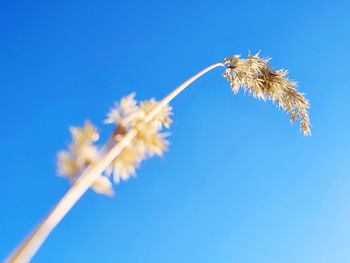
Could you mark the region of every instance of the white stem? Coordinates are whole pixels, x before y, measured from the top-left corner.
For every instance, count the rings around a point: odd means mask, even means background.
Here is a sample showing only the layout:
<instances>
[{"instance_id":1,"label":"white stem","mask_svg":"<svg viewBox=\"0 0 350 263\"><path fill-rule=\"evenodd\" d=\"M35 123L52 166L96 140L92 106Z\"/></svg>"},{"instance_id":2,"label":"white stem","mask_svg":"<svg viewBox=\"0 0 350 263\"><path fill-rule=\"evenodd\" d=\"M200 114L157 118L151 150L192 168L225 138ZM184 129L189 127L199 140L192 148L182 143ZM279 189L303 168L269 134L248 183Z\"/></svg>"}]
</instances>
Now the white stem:
<instances>
[{"instance_id":1,"label":"white stem","mask_svg":"<svg viewBox=\"0 0 350 263\"><path fill-rule=\"evenodd\" d=\"M12 263L22 263L29 262L51 232L74 205L108 166L121 152L135 137L137 134L137 130L130 130L119 143L114 146L103 156L99 162L94 165L87 168L49 214L27 239L5 260L5 262ZM204 69L189 79L179 86L168 95L145 117L145 121L148 122L152 120L165 106L194 81L213 69L220 66L224 66L223 63L216 63Z\"/></svg>"}]
</instances>

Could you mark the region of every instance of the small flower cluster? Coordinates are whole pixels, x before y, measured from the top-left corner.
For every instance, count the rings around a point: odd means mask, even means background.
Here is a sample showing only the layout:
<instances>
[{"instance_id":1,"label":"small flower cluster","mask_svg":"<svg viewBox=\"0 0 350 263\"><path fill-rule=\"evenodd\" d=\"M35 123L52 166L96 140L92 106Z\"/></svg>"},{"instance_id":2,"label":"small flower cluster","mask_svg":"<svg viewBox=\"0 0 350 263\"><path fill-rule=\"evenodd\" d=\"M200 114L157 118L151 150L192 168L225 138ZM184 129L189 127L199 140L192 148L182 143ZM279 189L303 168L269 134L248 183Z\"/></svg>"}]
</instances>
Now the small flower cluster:
<instances>
[{"instance_id":1,"label":"small flower cluster","mask_svg":"<svg viewBox=\"0 0 350 263\"><path fill-rule=\"evenodd\" d=\"M82 172L90 165L95 164L99 159L99 153L94 143L99 139L99 135L97 129L88 121L86 121L83 127L79 128L77 127L73 127L70 129L72 137L72 142L69 147L69 151L62 151L58 153L58 172L62 175L67 176L73 183L77 180ZM100 175L96 181L91 185L92 189L99 193L102 193L108 195L113 195L112 185L110 181L104 176Z\"/></svg>"},{"instance_id":2,"label":"small flower cluster","mask_svg":"<svg viewBox=\"0 0 350 263\"><path fill-rule=\"evenodd\" d=\"M105 173L109 175L113 173L113 180L117 183L121 180L127 180L131 176L135 174L135 170L140 164L142 160L155 156L162 156L163 152L167 149L168 142L164 138L168 135L165 133L161 133L162 127L169 128L171 123L171 107L167 106L160 110L151 121L147 122L145 121L145 117L159 104L153 99L146 101L142 101L138 105L134 98L135 94L133 93L128 96L123 98L120 103L116 103L114 108L109 113L105 123L117 125L114 135L116 142L120 142L127 133L132 130L137 130L137 135L127 147L125 147L118 157L110 164Z\"/></svg>"},{"instance_id":3,"label":"small flower cluster","mask_svg":"<svg viewBox=\"0 0 350 263\"><path fill-rule=\"evenodd\" d=\"M231 57L224 60L224 65L226 66L226 70L224 76L229 82L234 93L237 93L242 88L250 93L255 97L259 99L277 101L278 105L290 115L290 119L292 123L298 120L300 121L300 126L305 135L310 135L311 133L309 116L308 115L309 104L304 95L296 90L297 84L296 82L291 81L286 77L288 72L285 70L274 70L267 64L270 59L268 58L260 58L259 53L255 55L249 55L247 59L242 59L238 56Z\"/></svg>"},{"instance_id":4,"label":"small flower cluster","mask_svg":"<svg viewBox=\"0 0 350 263\"><path fill-rule=\"evenodd\" d=\"M105 149L107 151L117 143L120 142L129 131L134 130L137 132L135 137L109 165L103 175L99 177L92 186L95 191L109 195L113 193L111 181L109 179L113 173L113 181L118 184L120 180L126 180L133 176L141 161L156 155L160 157L167 148L168 142L164 139L168 134L160 132L163 127L169 128L171 123L171 107L167 106L162 108L150 121L146 121L146 117L159 103L153 99L137 103L135 99L135 94L133 93L121 99L109 113L105 123L116 125L112 138L106 145ZM79 128L75 127L71 128L72 140L68 151L61 151L58 155L58 167L59 173L70 178L73 183L89 165L96 163L100 159L99 152L94 144L99 138L97 130L90 122L86 122L83 128Z\"/></svg>"}]
</instances>

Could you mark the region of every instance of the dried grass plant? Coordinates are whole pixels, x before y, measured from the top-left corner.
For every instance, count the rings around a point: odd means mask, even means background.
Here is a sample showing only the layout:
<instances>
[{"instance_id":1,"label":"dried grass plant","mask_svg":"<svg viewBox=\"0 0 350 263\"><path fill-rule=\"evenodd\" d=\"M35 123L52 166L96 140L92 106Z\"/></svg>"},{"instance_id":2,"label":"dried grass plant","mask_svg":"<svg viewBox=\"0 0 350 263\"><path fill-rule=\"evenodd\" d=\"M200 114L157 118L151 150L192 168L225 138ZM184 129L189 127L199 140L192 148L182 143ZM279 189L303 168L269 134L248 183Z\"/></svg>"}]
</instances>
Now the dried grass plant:
<instances>
[{"instance_id":1,"label":"dried grass plant","mask_svg":"<svg viewBox=\"0 0 350 263\"><path fill-rule=\"evenodd\" d=\"M134 92L120 100L109 112L105 123L116 125L113 133L103 147L99 148L95 145L99 138L98 130L91 122L86 121L83 127L72 127L70 131L72 136L72 142L67 150L58 153L58 170L60 174L67 177L73 183L70 189L49 214L27 239L7 258L5 262L28 262L38 250L50 233L72 207L90 187L96 192L110 196L113 195L113 181L116 185L120 180L127 180L135 174L135 170L143 160L156 155L161 156L167 148L166 133L162 132L163 128L168 129L171 124L172 109L168 104L193 82L213 69L220 67L225 67L224 76L229 82L234 93L238 93L241 88L259 99L272 101L289 114L291 123L299 121L301 130L306 136L311 134L308 112L309 104L302 93L296 91L297 84L287 78L287 70L273 70L268 64L269 58L260 58L257 53L256 55L250 55L245 59L235 56L227 58L221 62L212 65L204 69L186 81L159 102L153 99L137 103Z\"/></svg>"}]
</instances>

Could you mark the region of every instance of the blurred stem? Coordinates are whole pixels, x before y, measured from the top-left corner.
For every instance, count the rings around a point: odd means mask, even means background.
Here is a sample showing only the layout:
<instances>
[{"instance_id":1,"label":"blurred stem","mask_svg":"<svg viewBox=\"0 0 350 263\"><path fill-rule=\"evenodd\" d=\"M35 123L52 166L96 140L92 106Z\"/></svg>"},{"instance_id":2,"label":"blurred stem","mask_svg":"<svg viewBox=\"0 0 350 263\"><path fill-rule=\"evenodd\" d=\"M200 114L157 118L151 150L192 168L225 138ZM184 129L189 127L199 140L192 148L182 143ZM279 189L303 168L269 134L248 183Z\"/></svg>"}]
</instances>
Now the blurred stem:
<instances>
[{"instance_id":1,"label":"blurred stem","mask_svg":"<svg viewBox=\"0 0 350 263\"><path fill-rule=\"evenodd\" d=\"M98 163L87 168L49 214L37 227L34 231L4 262L15 263L29 262L51 232L74 205L90 187L94 182L103 172L108 166L137 135L137 130L130 130L120 142L116 144L106 153L104 155ZM145 118L145 122L149 122L180 93L196 80L210 71L220 66L224 66L224 64L220 62L212 65L204 69L190 78L175 89L161 101L157 105Z\"/></svg>"}]
</instances>

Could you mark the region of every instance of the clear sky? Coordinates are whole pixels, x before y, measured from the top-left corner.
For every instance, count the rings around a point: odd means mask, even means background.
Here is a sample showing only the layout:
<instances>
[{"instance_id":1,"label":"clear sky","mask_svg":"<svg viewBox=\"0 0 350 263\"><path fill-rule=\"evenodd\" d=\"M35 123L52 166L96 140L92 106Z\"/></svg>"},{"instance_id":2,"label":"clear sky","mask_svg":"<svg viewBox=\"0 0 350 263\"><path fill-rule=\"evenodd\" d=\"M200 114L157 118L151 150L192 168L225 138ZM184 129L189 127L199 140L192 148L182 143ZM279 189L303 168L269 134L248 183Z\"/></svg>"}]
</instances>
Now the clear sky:
<instances>
[{"instance_id":1,"label":"clear sky","mask_svg":"<svg viewBox=\"0 0 350 263\"><path fill-rule=\"evenodd\" d=\"M70 187L68 181L56 176L55 157L58 150L65 148L70 139L68 129L69 125L80 125L89 117L106 136L111 129L101 124L113 102L134 90L140 100L152 97L160 99L184 80L206 66L234 54L247 55L262 50L262 55L273 57L271 64L276 68L287 68L291 78L296 80L311 102L312 137L303 137L297 125L291 125L286 114L271 104L255 100L246 94L233 95L219 68L196 83L172 103L175 115L170 148L163 159L156 158L143 163L135 178L116 187L117 195L112 199L89 191L54 231L32 262L210 262L309 263L350 262L350 126L349 121L350 1L330 1L235 1L229 0L211 1L1 1L0 6L0 146L1 180L0 203L0 259L4 258L47 213Z\"/></svg>"}]
</instances>

